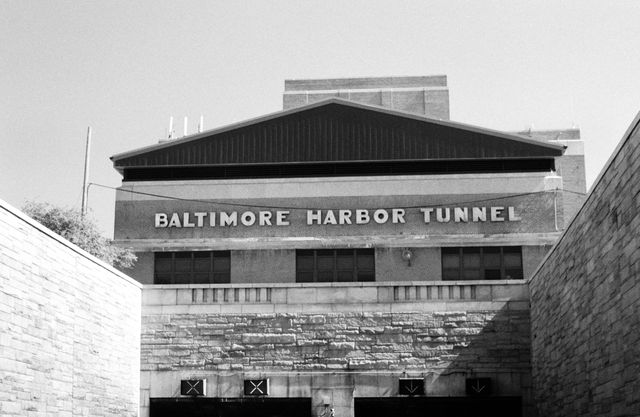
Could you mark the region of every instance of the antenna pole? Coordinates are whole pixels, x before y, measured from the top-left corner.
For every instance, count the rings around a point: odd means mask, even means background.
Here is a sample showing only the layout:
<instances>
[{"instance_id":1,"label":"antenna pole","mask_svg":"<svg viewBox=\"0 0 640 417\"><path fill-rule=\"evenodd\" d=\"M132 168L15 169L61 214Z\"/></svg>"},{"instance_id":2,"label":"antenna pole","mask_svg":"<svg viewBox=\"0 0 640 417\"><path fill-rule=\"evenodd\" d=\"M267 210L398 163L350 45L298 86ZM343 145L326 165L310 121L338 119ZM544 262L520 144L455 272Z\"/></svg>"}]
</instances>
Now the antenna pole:
<instances>
[{"instance_id":1,"label":"antenna pole","mask_svg":"<svg viewBox=\"0 0 640 417\"><path fill-rule=\"evenodd\" d=\"M88 189L89 167L89 161L91 138L91 127L89 126L87 130L86 147L85 153L84 168L83 189L82 196L81 211L81 215L83 219L87 212L88 198Z\"/></svg>"}]
</instances>

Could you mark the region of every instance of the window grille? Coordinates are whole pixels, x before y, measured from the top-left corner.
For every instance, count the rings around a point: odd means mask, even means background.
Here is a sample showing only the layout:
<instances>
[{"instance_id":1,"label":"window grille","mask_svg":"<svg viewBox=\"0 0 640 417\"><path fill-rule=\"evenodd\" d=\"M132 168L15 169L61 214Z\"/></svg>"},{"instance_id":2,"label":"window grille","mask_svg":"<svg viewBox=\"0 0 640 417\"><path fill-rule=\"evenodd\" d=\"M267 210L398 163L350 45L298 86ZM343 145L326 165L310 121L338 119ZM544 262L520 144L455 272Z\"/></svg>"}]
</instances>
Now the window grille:
<instances>
[{"instance_id":1,"label":"window grille","mask_svg":"<svg viewBox=\"0 0 640 417\"><path fill-rule=\"evenodd\" d=\"M156 252L154 263L154 284L183 284L230 283L230 251L195 251L193 252Z\"/></svg>"},{"instance_id":2,"label":"window grille","mask_svg":"<svg viewBox=\"0 0 640 417\"><path fill-rule=\"evenodd\" d=\"M482 280L505 279L523 279L522 254L522 249L519 247L458 247L442 248L442 280Z\"/></svg>"},{"instance_id":3,"label":"window grille","mask_svg":"<svg viewBox=\"0 0 640 417\"><path fill-rule=\"evenodd\" d=\"M354 282L375 281L375 262L373 249L324 249L320 250L296 250L296 282Z\"/></svg>"}]
</instances>

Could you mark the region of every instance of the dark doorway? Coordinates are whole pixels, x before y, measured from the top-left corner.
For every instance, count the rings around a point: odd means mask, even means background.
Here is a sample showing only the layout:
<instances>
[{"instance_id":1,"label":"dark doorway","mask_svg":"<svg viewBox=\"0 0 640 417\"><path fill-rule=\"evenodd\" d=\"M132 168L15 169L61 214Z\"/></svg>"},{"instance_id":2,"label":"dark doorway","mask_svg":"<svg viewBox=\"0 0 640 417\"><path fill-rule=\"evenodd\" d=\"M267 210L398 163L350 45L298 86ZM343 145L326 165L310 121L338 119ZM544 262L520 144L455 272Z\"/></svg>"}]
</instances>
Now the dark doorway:
<instances>
[{"instance_id":1,"label":"dark doorway","mask_svg":"<svg viewBox=\"0 0 640 417\"><path fill-rule=\"evenodd\" d=\"M355 417L387 417L391 416L414 417L521 417L522 413L521 397L493 397L481 398L459 397L394 397L392 398L358 398L354 399L355 407Z\"/></svg>"},{"instance_id":2,"label":"dark doorway","mask_svg":"<svg viewBox=\"0 0 640 417\"><path fill-rule=\"evenodd\" d=\"M150 417L311 417L311 398L305 398L177 398L157 398L150 400Z\"/></svg>"}]
</instances>

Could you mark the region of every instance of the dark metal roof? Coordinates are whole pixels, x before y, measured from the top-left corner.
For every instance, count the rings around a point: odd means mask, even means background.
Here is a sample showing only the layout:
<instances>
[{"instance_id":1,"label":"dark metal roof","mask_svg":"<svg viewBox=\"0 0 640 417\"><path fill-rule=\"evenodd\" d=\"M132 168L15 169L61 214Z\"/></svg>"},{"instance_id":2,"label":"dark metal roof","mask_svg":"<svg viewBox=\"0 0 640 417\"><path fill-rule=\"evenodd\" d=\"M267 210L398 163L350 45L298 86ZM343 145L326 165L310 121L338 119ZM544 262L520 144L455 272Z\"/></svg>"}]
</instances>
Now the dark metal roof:
<instances>
[{"instance_id":1,"label":"dark metal roof","mask_svg":"<svg viewBox=\"0 0 640 417\"><path fill-rule=\"evenodd\" d=\"M540 142L517 135L446 121L436 120L383 108L356 103L346 100L333 98L327 100L171 141L112 156L115 168L122 172L125 168L242 165L248 164L323 163L364 161L411 161L549 158L562 155L564 147Z\"/></svg>"}]
</instances>

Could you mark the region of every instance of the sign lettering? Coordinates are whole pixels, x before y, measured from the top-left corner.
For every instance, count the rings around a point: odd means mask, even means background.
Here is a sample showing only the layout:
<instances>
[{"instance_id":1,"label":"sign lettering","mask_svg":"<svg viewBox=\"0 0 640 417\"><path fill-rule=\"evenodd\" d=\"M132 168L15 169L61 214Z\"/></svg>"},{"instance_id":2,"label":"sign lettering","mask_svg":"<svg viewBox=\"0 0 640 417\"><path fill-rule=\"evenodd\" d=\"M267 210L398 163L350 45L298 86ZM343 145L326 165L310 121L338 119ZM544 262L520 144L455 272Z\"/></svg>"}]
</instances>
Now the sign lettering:
<instances>
[{"instance_id":1,"label":"sign lettering","mask_svg":"<svg viewBox=\"0 0 640 417\"><path fill-rule=\"evenodd\" d=\"M235 211L164 213L155 213L154 228L193 228L216 227L253 227L289 226L291 222L289 218L291 212L287 210L268 210L254 211L248 210L241 212ZM409 211L401 208L389 209L332 209L326 210L320 209L306 210L306 225L339 225L394 224L406 224ZM522 220L513 206L492 206L488 207L425 207L413 210L418 213L424 224L437 223L452 223L517 222Z\"/></svg>"}]
</instances>

